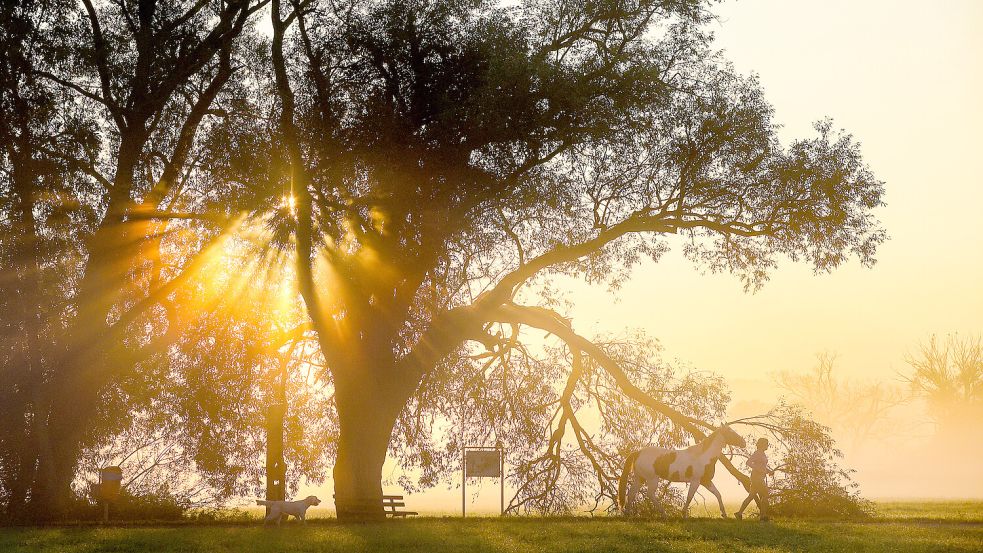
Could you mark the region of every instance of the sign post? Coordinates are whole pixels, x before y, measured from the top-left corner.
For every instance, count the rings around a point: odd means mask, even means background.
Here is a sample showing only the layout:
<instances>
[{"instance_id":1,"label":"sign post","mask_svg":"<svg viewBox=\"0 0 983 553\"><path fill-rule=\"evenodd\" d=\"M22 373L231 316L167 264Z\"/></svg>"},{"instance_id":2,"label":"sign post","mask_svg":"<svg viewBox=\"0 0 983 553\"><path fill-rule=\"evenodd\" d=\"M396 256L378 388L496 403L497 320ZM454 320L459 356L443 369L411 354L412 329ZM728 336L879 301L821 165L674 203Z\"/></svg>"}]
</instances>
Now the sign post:
<instances>
[{"instance_id":1,"label":"sign post","mask_svg":"<svg viewBox=\"0 0 983 553\"><path fill-rule=\"evenodd\" d=\"M504 450L500 444L494 447L474 446L464 446L462 457L462 517L466 517L466 483L468 477L497 477L500 481L500 515L504 515Z\"/></svg>"},{"instance_id":2,"label":"sign post","mask_svg":"<svg viewBox=\"0 0 983 553\"><path fill-rule=\"evenodd\" d=\"M103 523L108 522L109 518L109 503L116 500L119 496L121 490L122 478L122 469L118 466L109 466L100 470L99 477L99 498L103 503Z\"/></svg>"}]
</instances>

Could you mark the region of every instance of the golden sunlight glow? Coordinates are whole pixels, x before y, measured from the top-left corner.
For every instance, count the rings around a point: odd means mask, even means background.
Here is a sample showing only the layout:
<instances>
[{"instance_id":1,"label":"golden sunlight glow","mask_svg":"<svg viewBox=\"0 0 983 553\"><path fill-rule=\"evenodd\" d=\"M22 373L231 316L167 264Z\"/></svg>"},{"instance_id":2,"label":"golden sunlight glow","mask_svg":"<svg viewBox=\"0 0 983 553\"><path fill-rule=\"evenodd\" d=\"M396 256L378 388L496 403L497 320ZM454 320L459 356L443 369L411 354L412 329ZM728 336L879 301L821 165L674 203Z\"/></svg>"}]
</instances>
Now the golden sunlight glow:
<instances>
[{"instance_id":1,"label":"golden sunlight glow","mask_svg":"<svg viewBox=\"0 0 983 553\"><path fill-rule=\"evenodd\" d=\"M895 1L796 3L773 0L750 3L727 0L716 11L721 18L713 24L715 43L742 74L755 72L774 108L782 140L812 136L811 123L828 115L862 141L864 158L886 186L888 206L877 211L892 237L878 252L878 265L868 270L853 261L830 275L814 275L806 264L782 262L762 291L744 295L739 281L728 274L702 274L682 253L685 245L677 241L660 262L642 262L614 295L593 284L557 278L556 287L569 293L569 315L583 334L619 336L629 329L641 329L662 342L665 359L680 367L717 374L725 379L733 397L727 419L765 412L787 393L778 380L782 373L811 375L818 352L836 355L835 374L847 383L892 386L907 392L901 377L911 370L904 357L933 333L962 332L972 336L983 332L983 235L977 221L983 194L974 160L983 148L983 103L983 66L977 59L983 50L983 1L955 0L945 4L896 6ZM192 309L207 314L214 306L262 325L272 335L307 319L297 284L295 252L273 248L269 220L286 215L296 220L298 199L285 189L282 198L270 197L272 212L245 220L233 236L209 247ZM983 475L976 467L983 448L979 425L972 426L972 455L956 457L949 445L935 441L920 403L891 415L892 433L852 444L842 433L833 435L845 444L846 466L859 469L856 477L867 497L983 497ZM345 316L346 277L328 256L316 256L313 268L321 312L342 340L358 339ZM343 219L341 237L321 236L331 254L356 263L368 279L397 279L385 256L359 240L363 222ZM414 497L414 507L441 512L448 505L459 505L461 491L437 487ZM937 466L939 458L955 458L965 470L958 479L940 471L920 471L911 479L912 467ZM401 222L375 207L368 213L373 230L382 233ZM189 231L166 237L178 248L193 250L200 237ZM740 497L744 489L721 470L718 485L725 496ZM333 484L330 478L322 487L302 486L297 493L331 497ZM478 511L498 513L498 499L473 506ZM383 473L399 471L397 461L389 457Z\"/></svg>"},{"instance_id":2,"label":"golden sunlight glow","mask_svg":"<svg viewBox=\"0 0 983 553\"><path fill-rule=\"evenodd\" d=\"M246 317L268 327L268 332L277 333L297 324L302 316L302 308L296 283L292 250L282 251L270 246L272 237L268 224L271 214L246 219L235 233L214 246L208 252L198 285L200 293L195 296L195 309L207 312L217 308L237 317ZM280 208L295 213L295 198L286 196Z\"/></svg>"},{"instance_id":3,"label":"golden sunlight glow","mask_svg":"<svg viewBox=\"0 0 983 553\"><path fill-rule=\"evenodd\" d=\"M296 197L291 193L284 196L281 201L279 208L287 211L292 218L296 218Z\"/></svg>"}]
</instances>

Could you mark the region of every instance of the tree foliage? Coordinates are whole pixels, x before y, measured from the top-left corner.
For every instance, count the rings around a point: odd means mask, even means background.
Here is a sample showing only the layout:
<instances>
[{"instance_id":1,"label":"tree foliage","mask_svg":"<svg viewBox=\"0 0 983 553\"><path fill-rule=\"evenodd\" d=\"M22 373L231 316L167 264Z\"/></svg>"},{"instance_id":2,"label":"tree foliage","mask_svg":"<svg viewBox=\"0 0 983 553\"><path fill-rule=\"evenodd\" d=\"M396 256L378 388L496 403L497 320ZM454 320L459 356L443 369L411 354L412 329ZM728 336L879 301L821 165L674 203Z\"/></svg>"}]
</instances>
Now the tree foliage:
<instances>
[{"instance_id":1,"label":"tree foliage","mask_svg":"<svg viewBox=\"0 0 983 553\"><path fill-rule=\"evenodd\" d=\"M176 440L183 461L229 494L255 481L255 435L249 432L262 399L262 372L281 355L284 336L305 344L298 365L316 367L334 411L313 399L296 408L327 412L321 442L333 457L339 516L381 516L381 469L388 449L422 472L421 486L431 485L452 465L461 446L488 433L477 424L492 424L494 438L541 449L516 476L522 490L512 507L556 511L577 502L610 498L609 470L627 445L658 435L668 444L705 435L725 402L719 382L673 373L658 361L651 341L588 340L539 289L555 275L571 275L615 286L641 261L679 246L698 268L736 273L750 290L761 286L781 256L809 263L818 272L833 270L852 255L868 266L885 235L873 213L884 191L862 160L857 142L828 121L817 123L815 136L783 145L757 79L738 75L711 46L709 3L697 0L532 1L508 7L490 1L234 0L225 2L124 0L64 5L38 0L4 7L0 103L4 110L0 224L17 231L0 239L0 256L18 261L4 272L5 301L22 301L3 322L15 345L2 353L17 382L5 407L3 485L9 506L54 505L67 491L84 451L100 451L125 430L128 411L186 433ZM290 267L301 301L288 331L238 308L242 288L266 294L272 268ZM205 285L226 241L246 237L257 246L220 294ZM318 476L320 460L298 442L298 471ZM602 426L587 430L576 415L585 405L596 405ZM439 429L467 423L473 432L439 445ZM575 461L561 451L567 435L585 458ZM563 478L596 480L597 486L555 486ZM528 338L544 332L556 338L542 349ZM269 18L270 36L255 30L261 18Z\"/></svg>"},{"instance_id":2,"label":"tree foliage","mask_svg":"<svg viewBox=\"0 0 983 553\"><path fill-rule=\"evenodd\" d=\"M280 103L278 132L298 200L297 249L301 289L321 348L335 379L341 428L335 492L357 512L362 499L381 493L370 474L382 467L378 447L344 439L369 428L387 442L396 418L422 382L445 380L456 372L449 360L466 358L472 343L501 359L519 343L516 328L527 326L553 333L566 345L571 362L598 363L612 376L623 393L698 433L695 422L666 403L647 396L605 351L573 331L560 314L524 302L526 284L550 274L572 274L614 284L644 256L658 258L672 242L667 235L682 234L684 251L699 266L738 273L750 289L762 285L779 254L811 263L816 271L830 271L852 254L868 265L884 235L870 211L879 205L882 188L863 163L854 140L825 121L816 125L817 136L784 146L777 141L772 113L755 80L739 76L709 49L709 36L700 29L709 16L702 3L596 3L576 9L562 2L524 4L509 10L491 4L394 2L352 7L273 3L273 64ZM367 394L386 405L365 405L356 399ZM373 410L380 418L372 422L363 416Z\"/></svg>"},{"instance_id":3,"label":"tree foliage","mask_svg":"<svg viewBox=\"0 0 983 553\"><path fill-rule=\"evenodd\" d=\"M10 516L56 517L65 509L83 449L126 427L110 389L138 373L140 363L161 354L180 337L192 315L169 309L176 291L198 267L205 245L228 228L237 203L228 186L213 180L207 186L193 170L199 163L199 134L218 114L214 104L228 102L234 66L242 61L239 38L258 5L239 1L214 5L204 2L70 2L23 0L2 5L2 67L2 158L0 216L5 231L0 239L0 255L4 260L2 301L17 303L4 313L3 378L14 385L4 390L2 487L9 492L5 506Z\"/></svg>"}]
</instances>

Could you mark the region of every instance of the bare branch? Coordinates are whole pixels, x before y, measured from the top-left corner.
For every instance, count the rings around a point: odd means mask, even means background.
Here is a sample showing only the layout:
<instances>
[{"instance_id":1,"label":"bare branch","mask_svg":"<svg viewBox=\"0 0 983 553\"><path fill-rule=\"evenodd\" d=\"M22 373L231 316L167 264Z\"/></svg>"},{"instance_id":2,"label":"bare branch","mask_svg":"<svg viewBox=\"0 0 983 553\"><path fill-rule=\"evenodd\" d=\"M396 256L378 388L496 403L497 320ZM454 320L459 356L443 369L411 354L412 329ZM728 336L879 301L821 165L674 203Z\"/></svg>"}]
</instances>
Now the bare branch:
<instances>
[{"instance_id":1,"label":"bare branch","mask_svg":"<svg viewBox=\"0 0 983 553\"><path fill-rule=\"evenodd\" d=\"M670 406L651 397L632 383L626 373L599 347L587 339L574 332L567 320L550 310L541 307L523 306L510 303L502 306L490 314L490 320L525 325L547 331L556 336L573 348L584 352L596 361L615 381L625 395L652 410L664 416L691 434L697 439L705 439L706 433L701 429L713 429L712 425L679 412ZM750 486L750 479L734 467L730 460L723 456L719 459L731 473L746 486Z\"/></svg>"},{"instance_id":2,"label":"bare branch","mask_svg":"<svg viewBox=\"0 0 983 553\"><path fill-rule=\"evenodd\" d=\"M120 129L126 129L126 122L121 110L112 95L110 71L108 64L108 46L104 38L95 8L90 0L83 0L93 33L93 46L95 50L97 67L102 90L102 97L100 101L107 106L114 121Z\"/></svg>"}]
</instances>

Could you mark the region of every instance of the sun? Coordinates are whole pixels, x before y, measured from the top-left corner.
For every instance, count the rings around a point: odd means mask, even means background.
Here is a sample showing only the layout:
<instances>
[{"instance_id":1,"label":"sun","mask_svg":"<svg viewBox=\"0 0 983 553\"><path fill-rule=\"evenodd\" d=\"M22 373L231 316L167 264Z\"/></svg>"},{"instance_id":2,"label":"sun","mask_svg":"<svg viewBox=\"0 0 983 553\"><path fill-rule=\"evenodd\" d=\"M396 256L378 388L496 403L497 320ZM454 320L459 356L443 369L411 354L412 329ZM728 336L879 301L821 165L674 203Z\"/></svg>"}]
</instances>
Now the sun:
<instances>
[{"instance_id":1,"label":"sun","mask_svg":"<svg viewBox=\"0 0 983 553\"><path fill-rule=\"evenodd\" d=\"M291 218L296 218L296 197L292 193L284 196L281 201L279 208L288 212Z\"/></svg>"}]
</instances>

